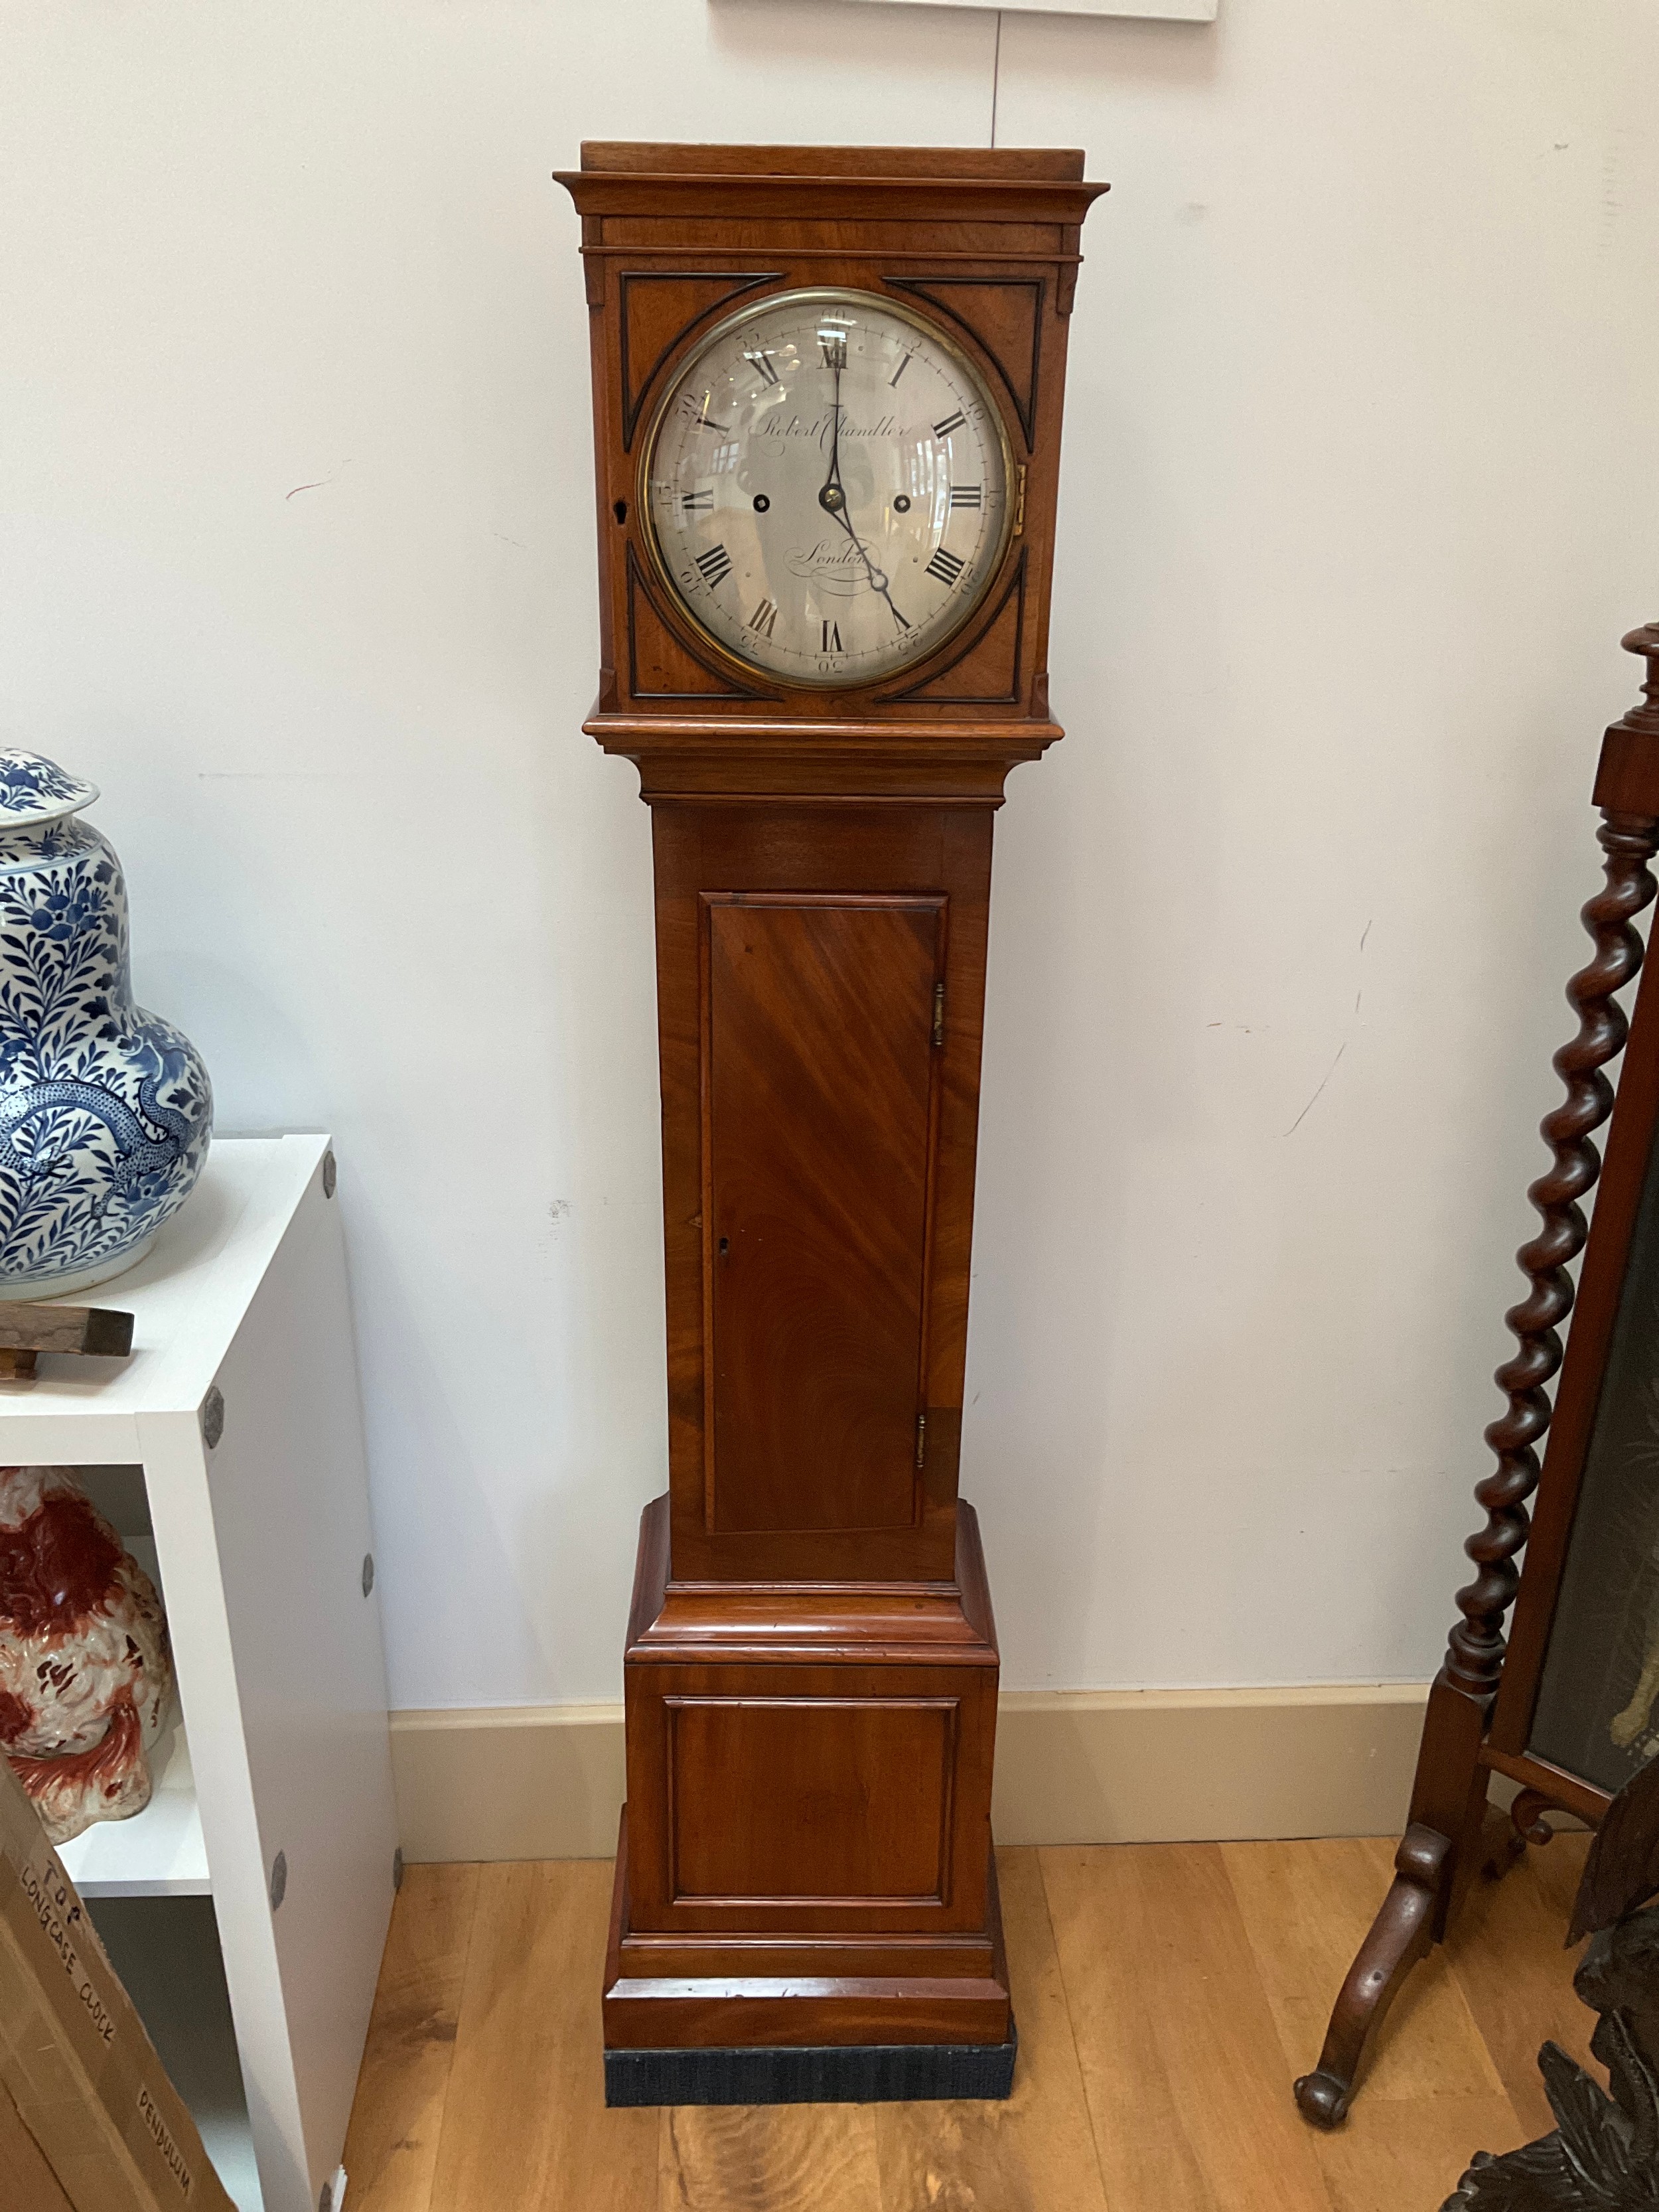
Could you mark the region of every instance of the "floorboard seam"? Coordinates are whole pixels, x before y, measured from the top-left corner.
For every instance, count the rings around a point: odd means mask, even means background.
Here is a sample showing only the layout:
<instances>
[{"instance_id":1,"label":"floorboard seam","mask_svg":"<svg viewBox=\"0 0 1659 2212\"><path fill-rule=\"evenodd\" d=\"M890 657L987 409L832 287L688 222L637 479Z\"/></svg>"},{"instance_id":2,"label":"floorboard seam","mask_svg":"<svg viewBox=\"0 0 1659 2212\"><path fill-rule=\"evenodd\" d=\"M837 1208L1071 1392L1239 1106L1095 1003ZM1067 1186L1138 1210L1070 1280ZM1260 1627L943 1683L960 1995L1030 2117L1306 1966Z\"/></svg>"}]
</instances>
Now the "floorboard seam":
<instances>
[{"instance_id":1,"label":"floorboard seam","mask_svg":"<svg viewBox=\"0 0 1659 2212\"><path fill-rule=\"evenodd\" d=\"M1115 2212L1108 2185L1092 2098L1083 2067L1063 1960L1054 1923L1052 1905L1047 1886L1044 1850L1038 1848L1035 1853L1046 1920L1062 1998L1071 2051L1088 2125L1102 2199L1108 2212Z\"/></svg>"},{"instance_id":2,"label":"floorboard seam","mask_svg":"<svg viewBox=\"0 0 1659 2212\"><path fill-rule=\"evenodd\" d=\"M434 2212L434 2197L436 2180L442 2169L445 2142L450 2122L450 2098L454 2078L456 2056L460 2045L465 2022L471 1978L471 1958L483 1885L481 1869L474 1866L471 1885L471 1900L465 1919L465 1937L459 1978L459 1990L455 2015L455 2032L449 2043L449 2059L445 2072L435 2142L423 2212Z\"/></svg>"}]
</instances>

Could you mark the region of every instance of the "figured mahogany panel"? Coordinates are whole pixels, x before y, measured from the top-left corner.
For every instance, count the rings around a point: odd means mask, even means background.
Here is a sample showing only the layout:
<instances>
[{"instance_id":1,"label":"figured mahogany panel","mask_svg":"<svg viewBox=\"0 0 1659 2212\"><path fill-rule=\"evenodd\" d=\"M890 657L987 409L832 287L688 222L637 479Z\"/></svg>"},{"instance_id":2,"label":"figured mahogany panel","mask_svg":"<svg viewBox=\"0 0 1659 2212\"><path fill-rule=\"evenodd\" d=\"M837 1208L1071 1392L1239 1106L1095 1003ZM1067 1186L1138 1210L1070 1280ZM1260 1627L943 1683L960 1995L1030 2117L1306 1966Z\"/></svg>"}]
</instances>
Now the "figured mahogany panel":
<instances>
[{"instance_id":1,"label":"figured mahogany panel","mask_svg":"<svg viewBox=\"0 0 1659 2212\"><path fill-rule=\"evenodd\" d=\"M694 652L664 621L652 588L630 548L627 558L626 634L629 680L634 695L641 698L688 701L750 698L759 696L730 672Z\"/></svg>"},{"instance_id":2,"label":"figured mahogany panel","mask_svg":"<svg viewBox=\"0 0 1659 2212\"><path fill-rule=\"evenodd\" d=\"M977 341L999 374L1020 421L1028 450L1033 441L1037 404L1045 288L1042 279L1022 277L945 277L931 276L924 279L889 277L890 287L911 294Z\"/></svg>"},{"instance_id":3,"label":"figured mahogany panel","mask_svg":"<svg viewBox=\"0 0 1659 2212\"><path fill-rule=\"evenodd\" d=\"M951 1785L957 1705L955 1700L757 1698L668 1699L672 1894L676 1903L781 1904L798 1899L827 1904L945 1903L947 1893Z\"/></svg>"},{"instance_id":4,"label":"figured mahogany panel","mask_svg":"<svg viewBox=\"0 0 1659 2212\"><path fill-rule=\"evenodd\" d=\"M738 1939L786 1954L797 1944L797 1971L809 1971L811 1943L868 1936L901 1947L983 1936L998 1673L995 1665L949 1667L861 1659L854 1638L848 1659L803 1663L763 1650L712 1664L671 1656L626 1662L628 1800L634 1844L629 1923L636 1935L677 1945Z\"/></svg>"},{"instance_id":5,"label":"figured mahogany panel","mask_svg":"<svg viewBox=\"0 0 1659 2212\"><path fill-rule=\"evenodd\" d=\"M716 314L757 288L777 281L773 271L624 270L618 273L619 356L623 415L623 444L630 447L642 407L664 363Z\"/></svg>"},{"instance_id":6,"label":"figured mahogany panel","mask_svg":"<svg viewBox=\"0 0 1659 2212\"><path fill-rule=\"evenodd\" d=\"M1022 550L1011 577L988 614L954 657L922 682L894 696L910 701L949 701L959 706L1008 704L1021 697L1021 647L1025 611L1026 558Z\"/></svg>"},{"instance_id":7,"label":"figured mahogany panel","mask_svg":"<svg viewBox=\"0 0 1659 2212\"><path fill-rule=\"evenodd\" d=\"M662 800L654 805L674 1572L677 1577L951 1580L956 1559L955 1495L965 1339L990 848L988 807ZM722 1307L721 1264L735 1293L771 1265L773 1245L720 1254L709 1193L724 1188L712 1147L726 1143L704 1012L712 981L709 894L744 899L721 909L732 927L764 914L770 933L744 961L770 965L763 1003L732 998L732 1078L748 1060L753 1101L733 1174L766 1176L797 1212L798 1259L777 1285L790 1305ZM836 1518L814 1529L788 1492L823 1495L829 1451L803 1413L834 1362L850 1388L860 1428L881 1407L884 1457L835 1463ZM736 1437L733 1461L713 1435L716 1346L742 1355L720 1388L749 1395L772 1425L764 1450ZM925 1082L936 1087L937 1125L927 1213L916 1205ZM799 1345L810 1385L768 1382L765 1364L786 1329ZM819 1280L817 1266L832 1246L881 1324L848 1310L840 1280ZM911 1133L893 1158L857 1091L883 1099ZM810 1100L811 1112L776 1127L768 1099ZM931 1045L937 981L945 983L939 1047ZM899 1442L900 1344L908 1395ZM822 1109L818 1060L836 1096ZM915 1298L926 1302L925 1344L919 1340ZM917 1414L927 1416L917 1470Z\"/></svg>"},{"instance_id":8,"label":"figured mahogany panel","mask_svg":"<svg viewBox=\"0 0 1659 2212\"><path fill-rule=\"evenodd\" d=\"M939 895L907 898L704 893L705 1243L710 1285L708 1519L722 1530L862 1528L908 1525L917 1518L918 1420L923 1407L924 1301L937 1055L932 1039L936 984L942 986L946 902Z\"/></svg>"}]
</instances>

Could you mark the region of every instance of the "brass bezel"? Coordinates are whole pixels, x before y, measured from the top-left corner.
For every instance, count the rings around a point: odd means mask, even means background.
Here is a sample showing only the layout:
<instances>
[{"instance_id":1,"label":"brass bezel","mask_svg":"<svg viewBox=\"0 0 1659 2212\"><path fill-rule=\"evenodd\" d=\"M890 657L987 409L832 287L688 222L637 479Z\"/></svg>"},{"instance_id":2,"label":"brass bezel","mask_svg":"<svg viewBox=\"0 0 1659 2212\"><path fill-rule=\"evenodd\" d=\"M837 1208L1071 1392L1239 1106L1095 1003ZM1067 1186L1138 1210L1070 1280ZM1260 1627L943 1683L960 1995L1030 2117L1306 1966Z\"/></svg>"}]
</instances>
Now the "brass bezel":
<instances>
[{"instance_id":1,"label":"brass bezel","mask_svg":"<svg viewBox=\"0 0 1659 2212\"><path fill-rule=\"evenodd\" d=\"M768 295L722 318L686 353L659 394L641 447L635 483L635 507L653 569L678 612L690 623L699 640L744 675L782 689L816 691L868 690L909 678L957 637L981 607L1006 566L1013 540L1018 464L1002 409L971 355L937 323L905 303L859 288L811 286ZM875 307L913 325L955 359L968 376L995 426L1003 457L1005 477L1001 535L978 588L950 627L930 641L924 654L897 663L880 675L839 678L787 676L733 650L707 627L682 594L659 546L649 495L651 468L662 426L684 380L685 367L744 324L777 307L811 301L836 301Z\"/></svg>"}]
</instances>

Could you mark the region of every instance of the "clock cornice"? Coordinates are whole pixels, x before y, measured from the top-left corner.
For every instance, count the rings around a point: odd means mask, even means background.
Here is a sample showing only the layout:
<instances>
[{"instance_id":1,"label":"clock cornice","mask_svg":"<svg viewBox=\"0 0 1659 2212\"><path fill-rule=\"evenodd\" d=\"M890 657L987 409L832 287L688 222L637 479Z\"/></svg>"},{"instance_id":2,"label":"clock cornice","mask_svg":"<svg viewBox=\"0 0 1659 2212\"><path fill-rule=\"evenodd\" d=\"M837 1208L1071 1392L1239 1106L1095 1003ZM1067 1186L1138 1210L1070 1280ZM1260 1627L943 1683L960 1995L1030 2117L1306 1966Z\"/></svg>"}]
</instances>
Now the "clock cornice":
<instances>
[{"instance_id":1,"label":"clock cornice","mask_svg":"<svg viewBox=\"0 0 1659 2212\"><path fill-rule=\"evenodd\" d=\"M874 173L860 176L730 172L698 174L583 171L556 173L584 216L652 217L660 214L665 193L671 193L681 214L695 219L816 220L830 212L842 218L904 222L974 221L982 222L1081 224L1092 201L1109 187L1056 179L911 176Z\"/></svg>"}]
</instances>

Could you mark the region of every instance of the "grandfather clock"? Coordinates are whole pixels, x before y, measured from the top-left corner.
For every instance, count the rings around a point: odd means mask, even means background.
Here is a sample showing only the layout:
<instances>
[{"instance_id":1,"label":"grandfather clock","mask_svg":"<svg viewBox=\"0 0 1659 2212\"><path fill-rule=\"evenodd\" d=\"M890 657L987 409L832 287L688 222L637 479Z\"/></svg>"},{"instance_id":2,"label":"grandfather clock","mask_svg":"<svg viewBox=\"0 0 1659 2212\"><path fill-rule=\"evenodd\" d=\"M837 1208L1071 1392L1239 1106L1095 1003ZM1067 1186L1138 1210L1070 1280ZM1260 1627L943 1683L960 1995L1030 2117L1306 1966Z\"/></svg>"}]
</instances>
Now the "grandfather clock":
<instances>
[{"instance_id":1,"label":"grandfather clock","mask_svg":"<svg viewBox=\"0 0 1659 2212\"><path fill-rule=\"evenodd\" d=\"M1091 186L1075 152L592 144L561 179L579 208L592 337L602 675L589 733L637 763L653 818L663 1143L671 1491L644 1512L625 1660L627 1786L604 1996L607 2098L614 2104L1007 2094L1014 2047L988 1826L999 1655L976 1521L957 1491L992 826L1007 771L1061 736L1048 714L1046 650L1066 330Z\"/></svg>"}]
</instances>

